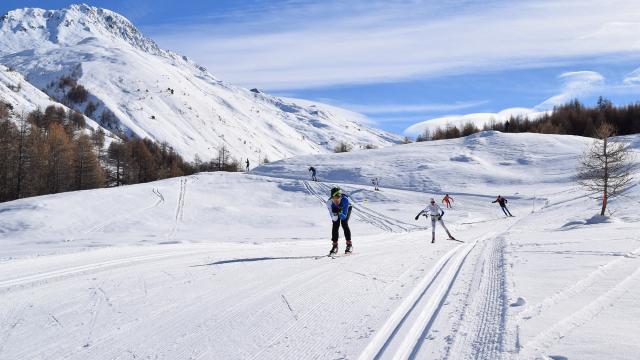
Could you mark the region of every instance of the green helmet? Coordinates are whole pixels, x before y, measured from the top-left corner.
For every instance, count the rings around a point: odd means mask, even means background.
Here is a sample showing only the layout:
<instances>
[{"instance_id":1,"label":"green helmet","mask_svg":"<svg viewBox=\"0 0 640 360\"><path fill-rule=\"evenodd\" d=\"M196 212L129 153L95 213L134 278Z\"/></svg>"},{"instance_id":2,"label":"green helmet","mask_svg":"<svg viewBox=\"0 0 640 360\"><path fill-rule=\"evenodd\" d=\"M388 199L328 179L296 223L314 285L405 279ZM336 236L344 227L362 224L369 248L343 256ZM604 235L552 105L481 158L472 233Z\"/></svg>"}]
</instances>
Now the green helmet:
<instances>
[{"instance_id":1,"label":"green helmet","mask_svg":"<svg viewBox=\"0 0 640 360\"><path fill-rule=\"evenodd\" d=\"M331 197L338 196L342 195L342 190L338 187L333 187L331 190Z\"/></svg>"}]
</instances>

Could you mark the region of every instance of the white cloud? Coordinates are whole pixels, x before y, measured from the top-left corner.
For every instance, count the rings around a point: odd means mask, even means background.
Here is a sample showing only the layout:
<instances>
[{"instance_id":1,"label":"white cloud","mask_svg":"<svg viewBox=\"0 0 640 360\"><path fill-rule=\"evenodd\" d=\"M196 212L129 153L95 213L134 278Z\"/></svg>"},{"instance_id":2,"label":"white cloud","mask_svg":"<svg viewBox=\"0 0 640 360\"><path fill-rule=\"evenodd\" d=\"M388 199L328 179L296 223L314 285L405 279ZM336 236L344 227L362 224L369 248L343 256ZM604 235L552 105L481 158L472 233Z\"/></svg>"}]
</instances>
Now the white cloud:
<instances>
[{"instance_id":1,"label":"white cloud","mask_svg":"<svg viewBox=\"0 0 640 360\"><path fill-rule=\"evenodd\" d=\"M415 136L421 134L427 129L432 131L439 127L443 128L449 125L460 127L466 123L471 122L480 128L490 122L504 122L512 116L525 116L534 119L548 112L554 107L582 97L603 93L616 94L640 93L640 67L630 73L620 82L608 83L603 75L594 71L575 71L562 73L557 77L561 82L559 93L549 98L532 108L509 108L496 113L475 113L463 115L451 115L433 118L419 122L410 126L404 131L404 135Z\"/></svg>"},{"instance_id":2,"label":"white cloud","mask_svg":"<svg viewBox=\"0 0 640 360\"><path fill-rule=\"evenodd\" d=\"M348 2L333 1L310 5L303 2L292 9L271 9L262 14L253 12L233 28L211 25L177 26L165 31L158 29L153 35L161 45L186 53L226 81L269 89L305 88L317 86L394 81L413 78L480 71L542 66L577 61L586 57L600 57L617 54L638 55L640 48L639 34L640 1L612 0L605 5L597 0L529 1L495 3L451 2Z\"/></svg>"},{"instance_id":3,"label":"white cloud","mask_svg":"<svg viewBox=\"0 0 640 360\"><path fill-rule=\"evenodd\" d=\"M457 102L449 104L438 104L434 103L418 104L382 104L372 105L356 104L340 103L336 105L361 113L369 115L382 114L399 114L406 113L429 112L442 112L466 109L489 103L489 101L484 100L482 101L473 101Z\"/></svg>"},{"instance_id":4,"label":"white cloud","mask_svg":"<svg viewBox=\"0 0 640 360\"><path fill-rule=\"evenodd\" d=\"M623 83L623 84L628 85L640 85L640 68L638 68L631 72L624 78Z\"/></svg>"},{"instance_id":5,"label":"white cloud","mask_svg":"<svg viewBox=\"0 0 640 360\"><path fill-rule=\"evenodd\" d=\"M424 133L427 129L432 132L438 128L444 128L450 125L460 128L467 123L472 123L481 129L486 124L493 122L501 123L506 121L512 116L527 116L531 119L541 116L545 112L540 112L533 109L525 108L509 108L496 113L477 113L462 115L453 115L435 118L420 122L409 127L404 132L405 135L414 137Z\"/></svg>"},{"instance_id":6,"label":"white cloud","mask_svg":"<svg viewBox=\"0 0 640 360\"><path fill-rule=\"evenodd\" d=\"M563 85L560 93L549 98L538 105L535 108L539 110L548 110L556 106L564 104L578 97L588 95L604 87L605 83L605 78L600 73L592 71L577 71L573 72L566 72L557 77L563 81Z\"/></svg>"}]
</instances>

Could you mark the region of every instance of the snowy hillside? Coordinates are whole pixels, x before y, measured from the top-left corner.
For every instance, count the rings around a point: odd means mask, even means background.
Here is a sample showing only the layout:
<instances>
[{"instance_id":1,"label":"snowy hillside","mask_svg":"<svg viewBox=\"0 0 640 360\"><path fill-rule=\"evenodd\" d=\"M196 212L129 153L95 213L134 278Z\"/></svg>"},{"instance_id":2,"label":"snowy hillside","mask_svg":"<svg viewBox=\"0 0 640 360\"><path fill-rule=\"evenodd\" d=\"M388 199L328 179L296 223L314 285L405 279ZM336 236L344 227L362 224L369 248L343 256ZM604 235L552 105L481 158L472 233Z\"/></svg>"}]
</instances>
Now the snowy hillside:
<instances>
[{"instance_id":1,"label":"snowy hillside","mask_svg":"<svg viewBox=\"0 0 640 360\"><path fill-rule=\"evenodd\" d=\"M640 330L640 266L640 218L636 211L640 198L638 185L610 202L611 218L594 217L599 205L569 181L577 158L591 140L569 136L486 133L467 138L397 146L392 148L312 157L321 182L307 181L311 157L277 162L248 173L207 173L132 186L50 195L0 204L0 320L0 358L21 359L153 358L158 359L577 359L635 359L640 351L636 338ZM340 185L350 194L355 206L350 220L355 250L352 256L327 257L331 224L324 202L332 185ZM445 191L454 197L453 209L445 209L444 221L459 241L447 241L439 225L432 245L430 224L423 218L413 220L430 196L439 201ZM494 200L498 192L507 197L513 218L505 218ZM381 176L381 191L374 191L368 182L370 176ZM628 139L638 145L637 135Z\"/></svg>"},{"instance_id":2,"label":"snowy hillside","mask_svg":"<svg viewBox=\"0 0 640 360\"><path fill-rule=\"evenodd\" d=\"M14 71L10 71L7 67L0 65L0 101L9 104L12 109L12 118L26 114L38 108L42 110L51 105L62 107L68 109L67 107L50 99L50 97L32 85L24 79L22 75ZM91 119L85 116L85 121L88 127L97 130L100 126ZM105 130L105 134L109 134L109 130Z\"/></svg>"},{"instance_id":3,"label":"snowy hillside","mask_svg":"<svg viewBox=\"0 0 640 360\"><path fill-rule=\"evenodd\" d=\"M250 158L254 164L264 157L274 160L304 154L328 153L340 140L351 144L357 149L366 145L381 147L400 141L398 136L368 128L359 115L329 108L323 105L275 97L226 84L213 77L208 71L185 57L159 48L152 40L145 37L124 17L108 10L82 5L73 5L63 10L22 9L11 11L0 19L0 62L18 70L34 85L61 101L70 90L61 84L61 79L70 78L89 92L86 100L72 105L83 112L92 103L91 117L114 130L120 130L159 141L166 141L189 160L197 155L206 160L215 156L218 148L224 145L235 158Z\"/></svg>"},{"instance_id":4,"label":"snowy hillside","mask_svg":"<svg viewBox=\"0 0 640 360\"><path fill-rule=\"evenodd\" d=\"M276 177L309 178L308 167L313 166L318 170L318 178L328 181L343 182L355 182L360 185L371 185L371 179L378 177L382 186L413 191L444 193L479 193L510 195L526 192L533 184L545 183L545 188L568 185L574 170L573 166L569 167L582 152L584 147L591 143L591 139L575 136L531 134L506 134L490 131L479 133L463 138L415 143L398 147L370 150L366 154L358 153L333 154L322 157L321 164L314 156L301 156L276 162L255 169L252 173Z\"/></svg>"}]
</instances>

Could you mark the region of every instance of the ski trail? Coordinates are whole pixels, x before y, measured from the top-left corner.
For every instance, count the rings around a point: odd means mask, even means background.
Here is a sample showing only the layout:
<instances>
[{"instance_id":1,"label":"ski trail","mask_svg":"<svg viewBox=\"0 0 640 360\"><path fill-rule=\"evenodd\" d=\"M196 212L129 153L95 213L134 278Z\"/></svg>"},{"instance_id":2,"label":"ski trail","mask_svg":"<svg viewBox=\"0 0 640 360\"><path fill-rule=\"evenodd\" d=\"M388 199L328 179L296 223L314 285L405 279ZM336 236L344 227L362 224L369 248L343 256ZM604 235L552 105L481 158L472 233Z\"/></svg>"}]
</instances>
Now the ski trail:
<instances>
[{"instance_id":1,"label":"ski trail","mask_svg":"<svg viewBox=\"0 0 640 360\"><path fill-rule=\"evenodd\" d=\"M66 278L91 272L101 271L107 269L116 267L136 265L137 264L154 260L160 260L174 257L185 256L190 256L194 254L201 254L203 251L174 252L137 256L117 259L91 264L75 266L46 272L0 281L0 290L4 290L16 287L22 287L39 283L46 282L56 279Z\"/></svg>"},{"instance_id":2,"label":"ski trail","mask_svg":"<svg viewBox=\"0 0 640 360\"><path fill-rule=\"evenodd\" d=\"M586 324L612 305L633 286L638 286L637 281L640 280L640 268L637 268L634 272L626 277L610 290L599 296L588 304L569 316L562 319L550 327L540 333L533 339L525 343L518 355L521 358L531 358L540 357L543 352L569 334L573 330Z\"/></svg>"},{"instance_id":3,"label":"ski trail","mask_svg":"<svg viewBox=\"0 0 640 360\"><path fill-rule=\"evenodd\" d=\"M90 228L83 232L82 231L82 236L101 231L108 226L124 219L130 218L135 216L146 211L157 207L165 202L164 196L162 194L159 190L160 189L153 187L152 192L156 198L154 203L146 207L130 212L117 215L99 223ZM75 236L64 240L68 242L76 240L78 236Z\"/></svg>"},{"instance_id":4,"label":"ski trail","mask_svg":"<svg viewBox=\"0 0 640 360\"><path fill-rule=\"evenodd\" d=\"M528 306L518 313L516 323L518 325L540 314L562 301L576 297L586 290L590 289L593 284L627 263L637 261L636 258L640 253L640 247L630 252L626 255L601 266L587 275L586 277L576 282L572 285L559 291L553 295L543 300L537 304Z\"/></svg>"},{"instance_id":5,"label":"ski trail","mask_svg":"<svg viewBox=\"0 0 640 360\"><path fill-rule=\"evenodd\" d=\"M475 265L464 314L468 314L454 331L455 335L454 342L447 350L447 358L453 354L462 358L470 358L491 360L500 358L504 347L504 335L506 324L507 307L506 292L506 275L504 271L505 260L504 256L505 240L502 234L491 241L486 241L479 255L479 260Z\"/></svg>"},{"instance_id":6,"label":"ski trail","mask_svg":"<svg viewBox=\"0 0 640 360\"><path fill-rule=\"evenodd\" d=\"M478 238L472 243L458 245L442 256L398 307L382 326L360 355L359 359L363 360L383 358L405 359L415 356L420 349L424 335L428 333L450 291L465 260L478 243L494 235L492 232Z\"/></svg>"},{"instance_id":7,"label":"ski trail","mask_svg":"<svg viewBox=\"0 0 640 360\"><path fill-rule=\"evenodd\" d=\"M171 232L166 236L170 239L173 239L178 230L180 224L183 220L186 194L187 184L187 178L181 178L178 193L178 197L176 207L174 219L174 223Z\"/></svg>"}]
</instances>

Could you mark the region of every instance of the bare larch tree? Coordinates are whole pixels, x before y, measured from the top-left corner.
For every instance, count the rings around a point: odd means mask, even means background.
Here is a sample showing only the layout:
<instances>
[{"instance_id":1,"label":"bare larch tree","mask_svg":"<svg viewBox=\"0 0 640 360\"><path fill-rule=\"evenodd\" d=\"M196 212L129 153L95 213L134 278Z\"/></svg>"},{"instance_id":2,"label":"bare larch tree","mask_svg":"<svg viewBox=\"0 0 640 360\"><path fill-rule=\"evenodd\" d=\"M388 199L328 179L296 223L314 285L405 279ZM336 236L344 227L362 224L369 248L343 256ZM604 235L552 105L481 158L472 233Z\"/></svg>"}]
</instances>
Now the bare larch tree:
<instances>
[{"instance_id":1,"label":"bare larch tree","mask_svg":"<svg viewBox=\"0 0 640 360\"><path fill-rule=\"evenodd\" d=\"M586 150L580 159L577 171L576 180L579 185L596 194L596 198L602 198L602 205L600 215L604 217L608 199L617 196L629 186L632 180L632 153L628 144L620 141L614 141L610 138L615 135L615 128L611 123L603 122L596 131L596 138L590 148Z\"/></svg>"}]
</instances>

